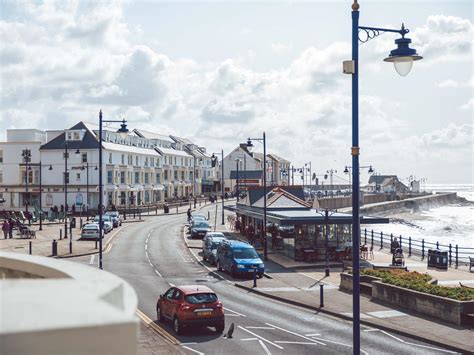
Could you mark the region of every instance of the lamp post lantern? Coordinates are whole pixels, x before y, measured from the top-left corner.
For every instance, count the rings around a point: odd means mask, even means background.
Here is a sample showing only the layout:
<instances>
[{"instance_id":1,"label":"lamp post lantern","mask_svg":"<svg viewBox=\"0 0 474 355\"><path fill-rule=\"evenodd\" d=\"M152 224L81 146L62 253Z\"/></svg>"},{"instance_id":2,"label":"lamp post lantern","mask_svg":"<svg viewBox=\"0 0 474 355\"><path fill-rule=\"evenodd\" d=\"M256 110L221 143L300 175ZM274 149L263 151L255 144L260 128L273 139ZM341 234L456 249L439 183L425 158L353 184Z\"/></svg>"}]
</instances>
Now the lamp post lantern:
<instances>
[{"instance_id":1,"label":"lamp post lantern","mask_svg":"<svg viewBox=\"0 0 474 355\"><path fill-rule=\"evenodd\" d=\"M29 196L28 184L29 176L29 168L28 163L30 162L31 158L31 150L29 149L24 149L22 152L22 156L25 163L25 206L26 212L28 212Z\"/></svg>"},{"instance_id":2,"label":"lamp post lantern","mask_svg":"<svg viewBox=\"0 0 474 355\"><path fill-rule=\"evenodd\" d=\"M397 49L393 50L384 61L393 62L398 73L403 76L408 74L414 61L422 59L415 50L409 48L409 43L412 41L404 36L410 31L403 26L400 30L359 26L359 5L357 0L353 0L352 9L352 60L344 62L344 73L352 74L352 145L351 150L353 171L352 172L353 181L352 182L352 231L353 237L352 241L353 275L353 354L360 354L360 274L359 270L360 266L359 259L360 223L359 214L360 210L359 201L359 134L359 55L359 41L364 43L378 36L382 33L387 32L399 33L402 37L394 42L397 44ZM359 32L366 33L366 38L360 38Z\"/></svg>"},{"instance_id":3,"label":"lamp post lantern","mask_svg":"<svg viewBox=\"0 0 474 355\"><path fill-rule=\"evenodd\" d=\"M103 190L102 171L103 167L102 160L102 126L104 122L109 123L121 123L121 127L116 131L125 137L128 135L128 130L125 119L121 120L103 120L102 112L100 109L99 114L99 176L99 202L98 206L99 222L99 268L103 270L102 249L102 238L103 230L102 215L104 211L103 204Z\"/></svg>"},{"instance_id":4,"label":"lamp post lantern","mask_svg":"<svg viewBox=\"0 0 474 355\"><path fill-rule=\"evenodd\" d=\"M263 176L264 198L264 211L263 232L264 259L265 261L268 260L267 239L266 235L267 225L266 227L267 221L267 194L266 171L266 134L264 130L262 138L248 138L246 143L247 147L253 147L252 140L262 141L263 145L263 159L262 170Z\"/></svg>"},{"instance_id":5,"label":"lamp post lantern","mask_svg":"<svg viewBox=\"0 0 474 355\"><path fill-rule=\"evenodd\" d=\"M224 172L224 157L223 148L221 151L221 191L222 211L222 225L226 224L225 223L224 218ZM214 155L219 153L212 153L212 158L211 156L212 161L217 162L217 157L218 156Z\"/></svg>"}]
</instances>

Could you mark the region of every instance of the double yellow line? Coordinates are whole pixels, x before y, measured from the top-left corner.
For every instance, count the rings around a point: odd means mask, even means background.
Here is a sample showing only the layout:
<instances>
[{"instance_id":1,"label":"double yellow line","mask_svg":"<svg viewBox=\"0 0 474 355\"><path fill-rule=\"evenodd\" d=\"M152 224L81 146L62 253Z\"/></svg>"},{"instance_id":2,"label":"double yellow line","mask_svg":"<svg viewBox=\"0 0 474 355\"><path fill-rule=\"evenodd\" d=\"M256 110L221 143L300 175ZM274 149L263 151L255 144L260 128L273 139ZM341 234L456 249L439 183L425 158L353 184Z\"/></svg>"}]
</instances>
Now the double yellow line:
<instances>
[{"instance_id":1,"label":"double yellow line","mask_svg":"<svg viewBox=\"0 0 474 355\"><path fill-rule=\"evenodd\" d=\"M139 309L137 309L136 312L137 316L148 326L157 333L173 344L176 345L180 345L180 344L179 340L167 332L162 328L159 326Z\"/></svg>"}]
</instances>

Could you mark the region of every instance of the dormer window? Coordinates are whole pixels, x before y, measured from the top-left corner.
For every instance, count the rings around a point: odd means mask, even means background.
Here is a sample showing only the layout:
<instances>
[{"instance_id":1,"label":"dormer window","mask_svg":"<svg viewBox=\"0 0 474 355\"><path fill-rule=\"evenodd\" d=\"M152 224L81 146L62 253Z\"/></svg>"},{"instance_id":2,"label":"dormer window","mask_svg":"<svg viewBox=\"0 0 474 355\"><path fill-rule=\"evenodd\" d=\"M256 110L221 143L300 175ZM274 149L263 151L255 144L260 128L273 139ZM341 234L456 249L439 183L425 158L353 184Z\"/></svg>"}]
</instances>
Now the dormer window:
<instances>
[{"instance_id":1,"label":"dormer window","mask_svg":"<svg viewBox=\"0 0 474 355\"><path fill-rule=\"evenodd\" d=\"M84 131L80 130L69 130L67 131L66 132L66 140L69 141L77 141L82 140L84 135Z\"/></svg>"}]
</instances>

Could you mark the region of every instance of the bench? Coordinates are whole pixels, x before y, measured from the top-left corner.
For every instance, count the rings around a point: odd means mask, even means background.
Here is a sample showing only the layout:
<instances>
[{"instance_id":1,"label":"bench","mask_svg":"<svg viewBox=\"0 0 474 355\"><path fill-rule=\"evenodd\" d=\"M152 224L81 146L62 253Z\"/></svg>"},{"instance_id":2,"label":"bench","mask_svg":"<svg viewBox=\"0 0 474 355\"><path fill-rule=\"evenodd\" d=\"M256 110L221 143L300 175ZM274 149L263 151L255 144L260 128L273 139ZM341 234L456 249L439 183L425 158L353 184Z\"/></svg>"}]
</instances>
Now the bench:
<instances>
[{"instance_id":1,"label":"bench","mask_svg":"<svg viewBox=\"0 0 474 355\"><path fill-rule=\"evenodd\" d=\"M474 266L474 257L469 257L469 270L471 273L471 270Z\"/></svg>"}]
</instances>

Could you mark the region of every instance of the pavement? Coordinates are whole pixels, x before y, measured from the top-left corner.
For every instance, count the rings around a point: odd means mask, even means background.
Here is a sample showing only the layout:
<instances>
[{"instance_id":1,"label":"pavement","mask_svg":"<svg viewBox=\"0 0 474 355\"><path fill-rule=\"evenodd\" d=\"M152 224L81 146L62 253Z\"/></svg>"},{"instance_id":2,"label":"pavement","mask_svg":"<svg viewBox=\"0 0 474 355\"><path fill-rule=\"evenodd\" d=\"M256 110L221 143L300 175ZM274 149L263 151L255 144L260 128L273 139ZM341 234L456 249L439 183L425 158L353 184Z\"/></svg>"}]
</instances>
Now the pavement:
<instances>
[{"instance_id":1,"label":"pavement","mask_svg":"<svg viewBox=\"0 0 474 355\"><path fill-rule=\"evenodd\" d=\"M326 277L323 263L296 262L280 254L269 251L265 277L257 280L257 287L253 288L253 280L236 280L235 286L255 294L313 310L350 321L352 317L352 294L339 290L341 267L332 266L330 276ZM457 352L474 354L474 328L469 329L436 319L420 315L406 309L396 309L389 306L371 301L370 298L362 295L360 299L361 310L360 323L372 328L364 331L385 331L422 341L426 341L434 345L451 349ZM439 284L450 286L459 286L459 282L466 284L474 284L474 274L469 272L468 268L462 266L457 269L450 268L446 271L439 271L435 269L428 269L426 260L421 260L419 256L406 257L405 265L411 270L426 273L439 280ZM375 250L370 262L376 265L389 265L391 261L391 255L387 249ZM233 234L237 239L246 239L241 234L230 232L229 225L218 225L216 230ZM195 250L200 249L202 244L200 240L187 240L188 247ZM320 296L320 285L324 285L322 307Z\"/></svg>"}]
</instances>

